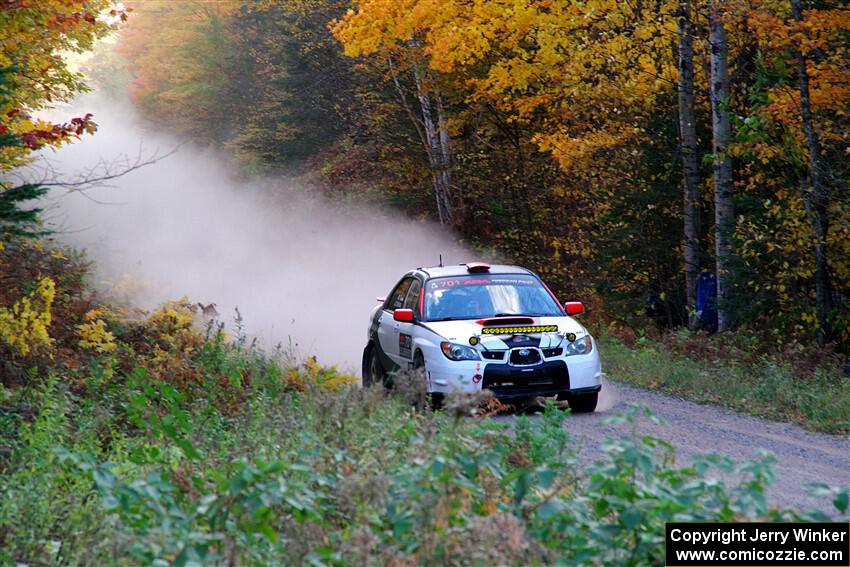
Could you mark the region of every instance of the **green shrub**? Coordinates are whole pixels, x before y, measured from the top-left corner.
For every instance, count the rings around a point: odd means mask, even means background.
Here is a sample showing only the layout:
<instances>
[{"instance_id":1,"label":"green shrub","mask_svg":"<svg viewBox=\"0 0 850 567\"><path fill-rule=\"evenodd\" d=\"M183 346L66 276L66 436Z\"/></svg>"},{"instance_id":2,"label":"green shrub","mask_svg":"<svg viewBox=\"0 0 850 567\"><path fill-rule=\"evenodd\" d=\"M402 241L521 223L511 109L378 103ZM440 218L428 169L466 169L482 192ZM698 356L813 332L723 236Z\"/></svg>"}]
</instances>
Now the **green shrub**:
<instances>
[{"instance_id":1,"label":"green shrub","mask_svg":"<svg viewBox=\"0 0 850 567\"><path fill-rule=\"evenodd\" d=\"M106 512L118 519L114 537L137 562L150 565L311 563L332 565L402 563L434 565L565 563L655 564L662 555L664 521L784 520L822 516L770 508L763 491L772 478L770 458L738 465L717 456L702 457L686 468L673 465L671 446L659 438L631 435L607 441L602 460L589 466L578 461L563 423L569 414L549 405L540 418L519 417L513 431L507 422L450 418L445 415L415 412L406 404L377 392L354 389L335 395L315 389L276 400L259 415L244 415L231 425L259 436L248 448L224 434L211 444L202 433L197 442L208 443L203 452L182 450L180 458L170 463L148 463L133 474L121 474L119 464L99 462L89 456L62 452L62 460L91 475ZM635 407L613 420L628 423L652 417L647 410ZM713 470L741 480L731 486L705 477ZM837 503L847 492L835 493Z\"/></svg>"}]
</instances>

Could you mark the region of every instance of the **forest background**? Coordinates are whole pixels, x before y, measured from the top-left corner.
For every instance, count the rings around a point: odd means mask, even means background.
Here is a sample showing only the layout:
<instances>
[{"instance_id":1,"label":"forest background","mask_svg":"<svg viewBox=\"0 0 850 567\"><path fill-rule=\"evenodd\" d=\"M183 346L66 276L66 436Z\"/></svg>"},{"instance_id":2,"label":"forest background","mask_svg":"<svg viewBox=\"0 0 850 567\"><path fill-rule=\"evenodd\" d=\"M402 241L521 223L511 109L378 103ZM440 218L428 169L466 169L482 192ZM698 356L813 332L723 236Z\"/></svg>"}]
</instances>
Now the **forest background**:
<instances>
[{"instance_id":1,"label":"forest background","mask_svg":"<svg viewBox=\"0 0 850 567\"><path fill-rule=\"evenodd\" d=\"M504 258L537 271L560 295L583 298L615 325L639 334L652 327L700 327L695 311L697 281L703 272L717 275L720 330L742 329L765 351L832 345L846 351L850 342L850 203L848 187L850 84L850 12L844 2L726 1L553 2L546 0L365 0L354 5L344 0L226 1L211 2L140 2L121 41L120 52L134 71L131 95L147 116L172 131L229 152L248 170L267 172L298 168L329 194L389 202L419 219L434 218L469 242L497 250Z\"/></svg>"}]
</instances>

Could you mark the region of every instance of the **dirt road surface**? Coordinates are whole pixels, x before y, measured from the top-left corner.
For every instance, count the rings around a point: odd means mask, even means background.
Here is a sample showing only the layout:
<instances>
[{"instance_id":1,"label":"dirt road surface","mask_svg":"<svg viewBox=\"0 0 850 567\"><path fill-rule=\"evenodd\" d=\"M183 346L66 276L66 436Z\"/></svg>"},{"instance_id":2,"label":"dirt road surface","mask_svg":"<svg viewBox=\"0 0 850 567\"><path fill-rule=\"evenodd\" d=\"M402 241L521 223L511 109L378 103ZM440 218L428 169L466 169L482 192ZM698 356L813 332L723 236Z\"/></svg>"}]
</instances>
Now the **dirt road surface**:
<instances>
[{"instance_id":1,"label":"dirt road surface","mask_svg":"<svg viewBox=\"0 0 850 567\"><path fill-rule=\"evenodd\" d=\"M592 414L572 415L565 423L580 446L580 454L590 462L601 456L601 443L608 437L616 437L627 432L625 428L600 424L605 416L623 412L630 402L650 407L653 414L667 421L668 425L656 425L645 419L639 424L638 432L664 438L676 447L676 463L687 465L694 454L715 453L729 456L739 461L758 457L760 448L776 455L776 482L768 491L769 501L776 505L806 510L815 507L833 514L837 513L830 502L809 497L803 488L806 483L817 482L845 486L850 485L850 437L809 432L795 425L773 422L735 413L718 407L701 405L664 395L608 381L604 386L598 410Z\"/></svg>"}]
</instances>

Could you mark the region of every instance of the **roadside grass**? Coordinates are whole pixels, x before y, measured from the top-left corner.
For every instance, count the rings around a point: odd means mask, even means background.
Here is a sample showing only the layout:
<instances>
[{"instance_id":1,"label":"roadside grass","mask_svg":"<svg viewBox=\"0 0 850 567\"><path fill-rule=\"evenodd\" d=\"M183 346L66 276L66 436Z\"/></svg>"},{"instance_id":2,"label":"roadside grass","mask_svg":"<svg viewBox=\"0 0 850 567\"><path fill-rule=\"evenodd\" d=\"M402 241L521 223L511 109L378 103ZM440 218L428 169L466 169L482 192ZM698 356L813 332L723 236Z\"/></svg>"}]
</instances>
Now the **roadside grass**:
<instances>
[{"instance_id":1,"label":"roadside grass","mask_svg":"<svg viewBox=\"0 0 850 567\"><path fill-rule=\"evenodd\" d=\"M818 367L804 373L785 363L763 358L742 362L736 357L724 358L721 350L702 357L685 356L661 341L638 339L632 347L615 338L603 336L600 341L606 375L614 381L620 381L653 390L674 394L695 402L716 404L749 414L774 420L793 422L811 430L835 434L850 433L850 379L837 371Z\"/></svg>"}]
</instances>

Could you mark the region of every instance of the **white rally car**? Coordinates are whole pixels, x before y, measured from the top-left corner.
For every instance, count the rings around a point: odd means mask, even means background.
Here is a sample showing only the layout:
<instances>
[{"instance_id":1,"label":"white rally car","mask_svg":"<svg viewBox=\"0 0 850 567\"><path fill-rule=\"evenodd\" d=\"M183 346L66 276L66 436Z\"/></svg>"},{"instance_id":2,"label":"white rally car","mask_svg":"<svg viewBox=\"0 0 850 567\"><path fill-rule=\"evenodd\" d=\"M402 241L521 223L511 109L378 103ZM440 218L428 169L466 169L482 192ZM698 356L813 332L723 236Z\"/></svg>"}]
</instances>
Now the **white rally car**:
<instances>
[{"instance_id":1,"label":"white rally car","mask_svg":"<svg viewBox=\"0 0 850 567\"><path fill-rule=\"evenodd\" d=\"M570 316L584 311L581 302L568 302L563 307L536 274L521 267L476 262L454 266L419 268L404 275L387 298L378 297L379 304L371 314L367 343L363 356L363 386L379 383L390 384L393 372L403 369L424 368L428 391L438 397L451 392L473 392L488 389L501 399L553 396L567 400L573 412L591 412L595 410L601 385L601 364L595 341L585 328Z\"/></svg>"}]
</instances>

